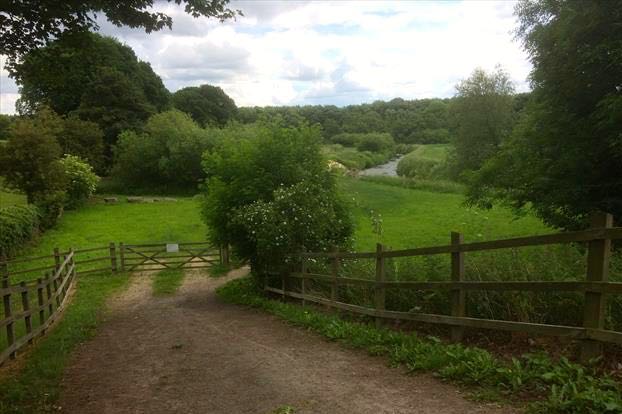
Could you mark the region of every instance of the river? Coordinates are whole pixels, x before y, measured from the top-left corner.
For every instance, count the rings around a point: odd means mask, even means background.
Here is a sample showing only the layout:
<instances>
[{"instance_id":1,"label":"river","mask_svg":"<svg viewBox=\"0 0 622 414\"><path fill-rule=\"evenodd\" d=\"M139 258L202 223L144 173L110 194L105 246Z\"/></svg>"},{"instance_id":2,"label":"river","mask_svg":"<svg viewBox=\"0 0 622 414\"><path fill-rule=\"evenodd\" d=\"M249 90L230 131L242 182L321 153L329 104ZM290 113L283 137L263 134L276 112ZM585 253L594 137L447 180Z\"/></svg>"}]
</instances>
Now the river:
<instances>
[{"instance_id":1,"label":"river","mask_svg":"<svg viewBox=\"0 0 622 414\"><path fill-rule=\"evenodd\" d=\"M366 176L388 176L397 177L397 166L399 162L403 156L401 156L384 164L376 166L371 168L365 169L360 171L359 175Z\"/></svg>"}]
</instances>

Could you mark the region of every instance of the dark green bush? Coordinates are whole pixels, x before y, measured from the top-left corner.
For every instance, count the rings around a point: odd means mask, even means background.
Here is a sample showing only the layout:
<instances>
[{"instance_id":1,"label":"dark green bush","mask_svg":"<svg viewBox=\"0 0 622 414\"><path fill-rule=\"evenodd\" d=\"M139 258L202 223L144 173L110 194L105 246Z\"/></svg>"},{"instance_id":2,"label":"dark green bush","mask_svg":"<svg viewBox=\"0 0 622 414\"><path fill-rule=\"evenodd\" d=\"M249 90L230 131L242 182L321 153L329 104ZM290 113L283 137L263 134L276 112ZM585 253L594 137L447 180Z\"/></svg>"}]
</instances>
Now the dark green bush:
<instances>
[{"instance_id":1,"label":"dark green bush","mask_svg":"<svg viewBox=\"0 0 622 414\"><path fill-rule=\"evenodd\" d=\"M388 151L392 151L396 144L390 134L386 133L370 133L368 134L358 134L356 145L357 149L361 151L380 152Z\"/></svg>"},{"instance_id":2,"label":"dark green bush","mask_svg":"<svg viewBox=\"0 0 622 414\"><path fill-rule=\"evenodd\" d=\"M353 147L356 145L357 141L357 136L360 134L346 133L343 133L332 136L330 139L330 142L348 147Z\"/></svg>"},{"instance_id":3,"label":"dark green bush","mask_svg":"<svg viewBox=\"0 0 622 414\"><path fill-rule=\"evenodd\" d=\"M172 110L153 115L147 122L142 133L137 133L133 131L125 131L120 134L115 149L115 163L112 174L115 179L130 187L153 187L165 185L183 188L196 188L198 183L204 176L201 165L201 157L204 151L212 147L216 133L202 128L187 115L180 111Z\"/></svg>"},{"instance_id":4,"label":"dark green bush","mask_svg":"<svg viewBox=\"0 0 622 414\"><path fill-rule=\"evenodd\" d=\"M16 253L23 245L34 237L39 232L40 217L38 209L34 206L30 205L26 206L15 205L15 206L0 208L0 257L10 257Z\"/></svg>"},{"instance_id":5,"label":"dark green bush","mask_svg":"<svg viewBox=\"0 0 622 414\"><path fill-rule=\"evenodd\" d=\"M53 191L37 195L34 200L34 204L38 207L40 214L40 224L41 230L45 230L54 226L63 213L66 199L66 195L65 191Z\"/></svg>"}]
</instances>

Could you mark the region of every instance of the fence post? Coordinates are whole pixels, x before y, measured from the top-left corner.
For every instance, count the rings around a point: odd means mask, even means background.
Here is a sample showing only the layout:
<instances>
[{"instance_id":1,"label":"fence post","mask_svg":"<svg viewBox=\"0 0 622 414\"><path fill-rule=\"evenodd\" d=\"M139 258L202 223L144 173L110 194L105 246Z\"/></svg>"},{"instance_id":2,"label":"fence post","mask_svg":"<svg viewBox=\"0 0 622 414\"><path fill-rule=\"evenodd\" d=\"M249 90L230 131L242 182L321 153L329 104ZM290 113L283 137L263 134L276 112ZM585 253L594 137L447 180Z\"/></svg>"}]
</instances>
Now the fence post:
<instances>
[{"instance_id":1,"label":"fence post","mask_svg":"<svg viewBox=\"0 0 622 414\"><path fill-rule=\"evenodd\" d=\"M43 279L38 277L37 282L37 300L39 311L39 326L42 326L44 324L45 320L44 299L43 294ZM44 329L41 333L43 335L45 331Z\"/></svg>"},{"instance_id":2,"label":"fence post","mask_svg":"<svg viewBox=\"0 0 622 414\"><path fill-rule=\"evenodd\" d=\"M308 270L307 269L307 258L303 255L307 252L304 246L302 248L300 257L301 261L301 273L300 271L301 279L301 286L302 302L302 306L305 307L306 305L306 298L305 300L306 292L306 284L307 280L305 276Z\"/></svg>"},{"instance_id":3,"label":"fence post","mask_svg":"<svg viewBox=\"0 0 622 414\"><path fill-rule=\"evenodd\" d=\"M60 251L58 247L56 247L54 248L54 252L55 270L54 275L56 275L56 274L60 268L61 262L60 255Z\"/></svg>"},{"instance_id":4,"label":"fence post","mask_svg":"<svg viewBox=\"0 0 622 414\"><path fill-rule=\"evenodd\" d=\"M385 247L381 244L377 242L376 249L376 272L375 277L376 281L375 288L375 307L376 311L381 311L385 310L386 294L386 288L384 284L386 275L385 260L383 254ZM376 327L380 328L382 324L382 318L376 315L375 320Z\"/></svg>"},{"instance_id":5,"label":"fence post","mask_svg":"<svg viewBox=\"0 0 622 414\"><path fill-rule=\"evenodd\" d=\"M117 264L116 251L116 247L114 242L110 242L109 247L110 251L111 269L112 272L117 272Z\"/></svg>"},{"instance_id":6,"label":"fence post","mask_svg":"<svg viewBox=\"0 0 622 414\"><path fill-rule=\"evenodd\" d=\"M281 270L282 291L282 300L284 301L286 300L287 280L287 274L285 270Z\"/></svg>"},{"instance_id":7,"label":"fence post","mask_svg":"<svg viewBox=\"0 0 622 414\"><path fill-rule=\"evenodd\" d=\"M340 265L339 252L339 248L335 246L330 250L334 255L331 261L331 274L332 278L331 287L331 302L337 302L339 298L338 295L338 278Z\"/></svg>"},{"instance_id":8,"label":"fence post","mask_svg":"<svg viewBox=\"0 0 622 414\"><path fill-rule=\"evenodd\" d=\"M608 280L610 253L611 255L611 240L608 239L590 240L588 248L586 280L590 282L604 282ZM589 329L603 329L604 325L606 309L606 294L599 292L589 292L585 292L584 317L583 327ZM592 359L601 356L603 350L602 343L589 339L583 341L581 349L581 361L588 362ZM591 228L608 228L613 227L613 218L611 214L601 213L595 213L591 219Z\"/></svg>"},{"instance_id":9,"label":"fence post","mask_svg":"<svg viewBox=\"0 0 622 414\"><path fill-rule=\"evenodd\" d=\"M24 318L26 333L29 336L32 332L32 317L30 313L29 315L30 307L29 293L25 280L20 283L20 288L23 289L21 293L22 309L25 314ZM33 339L29 338L27 343L32 344L33 343Z\"/></svg>"},{"instance_id":10,"label":"fence post","mask_svg":"<svg viewBox=\"0 0 622 414\"><path fill-rule=\"evenodd\" d=\"M0 258L0 278L3 279L9 279L9 273L7 259L3 256L1 257Z\"/></svg>"},{"instance_id":11,"label":"fence post","mask_svg":"<svg viewBox=\"0 0 622 414\"><path fill-rule=\"evenodd\" d=\"M229 265L230 263L229 246L229 244L226 244L224 248L224 259L225 259L223 264L225 265Z\"/></svg>"},{"instance_id":12,"label":"fence post","mask_svg":"<svg viewBox=\"0 0 622 414\"><path fill-rule=\"evenodd\" d=\"M12 317L11 300L11 293L7 290L3 297L4 317L8 319ZM12 320L6 324L7 346L9 348L13 345L15 341L14 332L14 324ZM2 289L9 289L10 287L8 278L2 278ZM11 359L15 359L15 353L14 351L9 354Z\"/></svg>"},{"instance_id":13,"label":"fence post","mask_svg":"<svg viewBox=\"0 0 622 414\"><path fill-rule=\"evenodd\" d=\"M60 306L60 295L58 291L58 286L59 286L58 282L58 278L62 273L62 268L61 271L57 272L56 271L52 277L52 288L53 296L55 296L56 308L57 310Z\"/></svg>"},{"instance_id":14,"label":"fence post","mask_svg":"<svg viewBox=\"0 0 622 414\"><path fill-rule=\"evenodd\" d=\"M46 292L48 307L48 318L52 317L53 312L52 291L51 281L49 272L45 273L46 288Z\"/></svg>"},{"instance_id":15,"label":"fence post","mask_svg":"<svg viewBox=\"0 0 622 414\"><path fill-rule=\"evenodd\" d=\"M466 312L466 295L464 290L458 288L451 291L451 315L455 317L464 317ZM464 266L464 252L452 252L451 257L451 278L453 282L460 282L464 280L465 267ZM464 333L464 327L460 326L451 326L451 341L458 342L462 340ZM463 235L456 232L451 232L451 242L452 246L458 246L463 243Z\"/></svg>"},{"instance_id":16,"label":"fence post","mask_svg":"<svg viewBox=\"0 0 622 414\"><path fill-rule=\"evenodd\" d=\"M125 272L125 260L124 255L125 247L123 242L120 242L119 245L119 252L121 271L124 272Z\"/></svg>"}]
</instances>

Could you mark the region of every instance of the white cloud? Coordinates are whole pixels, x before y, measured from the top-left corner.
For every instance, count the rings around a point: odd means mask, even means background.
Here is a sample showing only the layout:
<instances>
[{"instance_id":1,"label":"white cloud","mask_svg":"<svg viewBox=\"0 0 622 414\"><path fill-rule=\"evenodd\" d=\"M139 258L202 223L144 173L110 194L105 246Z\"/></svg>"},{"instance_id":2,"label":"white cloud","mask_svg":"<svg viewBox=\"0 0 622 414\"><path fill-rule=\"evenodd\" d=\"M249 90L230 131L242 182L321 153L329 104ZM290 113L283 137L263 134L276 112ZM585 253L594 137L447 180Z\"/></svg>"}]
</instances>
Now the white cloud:
<instances>
[{"instance_id":1,"label":"white cloud","mask_svg":"<svg viewBox=\"0 0 622 414\"><path fill-rule=\"evenodd\" d=\"M519 43L514 41L512 32L516 25L512 1L413 2L357 1L339 2L269 1L232 1L232 7L241 9L245 16L223 24L203 18L195 19L185 14L180 7L166 3L158 6L173 17L173 29L147 35L140 30L115 27L106 22L102 23L102 32L119 38L133 48L141 59L149 61L171 91L187 86L208 83L220 86L241 105L326 104L350 104L397 97L408 99L428 97L445 97L453 95L455 84L479 66L490 71L499 63L508 71L520 91L528 90L526 79L531 67ZM6 105L11 98L2 91L3 112L8 112Z\"/></svg>"}]
</instances>

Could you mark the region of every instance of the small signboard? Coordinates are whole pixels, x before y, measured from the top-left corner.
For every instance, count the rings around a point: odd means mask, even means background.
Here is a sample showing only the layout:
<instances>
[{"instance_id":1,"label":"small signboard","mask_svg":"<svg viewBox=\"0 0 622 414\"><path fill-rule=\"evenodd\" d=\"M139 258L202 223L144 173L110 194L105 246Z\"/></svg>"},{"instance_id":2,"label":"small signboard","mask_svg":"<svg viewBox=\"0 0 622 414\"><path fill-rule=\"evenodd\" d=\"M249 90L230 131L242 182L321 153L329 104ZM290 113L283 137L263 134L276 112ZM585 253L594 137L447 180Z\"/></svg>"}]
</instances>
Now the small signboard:
<instances>
[{"instance_id":1,"label":"small signboard","mask_svg":"<svg viewBox=\"0 0 622 414\"><path fill-rule=\"evenodd\" d=\"M179 252L179 245L175 243L176 244L166 244L166 252L169 253L174 253Z\"/></svg>"}]
</instances>

